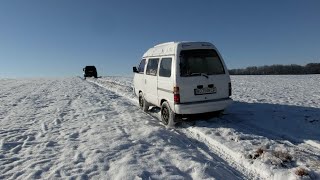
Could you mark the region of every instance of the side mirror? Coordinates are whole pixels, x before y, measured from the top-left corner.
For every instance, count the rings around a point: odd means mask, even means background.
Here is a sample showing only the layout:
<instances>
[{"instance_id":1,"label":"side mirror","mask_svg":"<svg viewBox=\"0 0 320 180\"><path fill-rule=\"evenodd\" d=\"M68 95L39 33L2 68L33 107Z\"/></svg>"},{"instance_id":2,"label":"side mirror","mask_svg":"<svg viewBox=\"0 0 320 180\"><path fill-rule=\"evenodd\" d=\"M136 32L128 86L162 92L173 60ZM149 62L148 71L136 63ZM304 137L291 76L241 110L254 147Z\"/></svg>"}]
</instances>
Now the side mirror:
<instances>
[{"instance_id":1,"label":"side mirror","mask_svg":"<svg viewBox=\"0 0 320 180\"><path fill-rule=\"evenodd\" d=\"M138 71L136 67L133 67L133 71L134 73L138 73Z\"/></svg>"}]
</instances>

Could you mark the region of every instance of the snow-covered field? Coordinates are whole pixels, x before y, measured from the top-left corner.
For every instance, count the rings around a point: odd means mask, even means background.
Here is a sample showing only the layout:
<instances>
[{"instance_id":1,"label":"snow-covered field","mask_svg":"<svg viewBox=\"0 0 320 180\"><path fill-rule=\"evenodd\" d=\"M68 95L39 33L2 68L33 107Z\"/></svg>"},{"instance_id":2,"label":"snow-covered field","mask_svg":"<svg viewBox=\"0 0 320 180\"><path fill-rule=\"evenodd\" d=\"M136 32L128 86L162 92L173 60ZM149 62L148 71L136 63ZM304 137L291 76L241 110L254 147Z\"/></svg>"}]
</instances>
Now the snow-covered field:
<instances>
[{"instance_id":1,"label":"snow-covered field","mask_svg":"<svg viewBox=\"0 0 320 180\"><path fill-rule=\"evenodd\" d=\"M0 79L0 179L143 179L300 179L320 179L320 75L308 76L232 76L234 104L230 106L222 117L194 116L195 121L178 124L174 129L163 126L159 120L159 108L151 108L149 115L140 111L137 105L137 99L132 93L132 78L120 77L105 77L95 80L90 78L86 81L79 78L41 79Z\"/></svg>"}]
</instances>

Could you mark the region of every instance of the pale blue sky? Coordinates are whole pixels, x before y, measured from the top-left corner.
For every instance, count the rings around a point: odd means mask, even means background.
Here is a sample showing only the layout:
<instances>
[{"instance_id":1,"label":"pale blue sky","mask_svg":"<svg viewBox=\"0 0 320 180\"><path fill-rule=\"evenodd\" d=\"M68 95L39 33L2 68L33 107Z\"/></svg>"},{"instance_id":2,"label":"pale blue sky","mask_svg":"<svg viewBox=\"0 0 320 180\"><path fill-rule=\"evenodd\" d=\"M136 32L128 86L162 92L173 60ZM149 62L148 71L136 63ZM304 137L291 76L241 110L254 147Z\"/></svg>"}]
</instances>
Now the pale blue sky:
<instances>
[{"instance_id":1,"label":"pale blue sky","mask_svg":"<svg viewBox=\"0 0 320 180\"><path fill-rule=\"evenodd\" d=\"M1 0L0 5L0 77L35 77L58 76L71 76L82 75L82 68L86 65L96 65L99 75L119 75L132 76L132 66L136 65L144 52L150 47L159 43L171 41L208 41L214 43L222 54L229 69L255 65L288 64L298 64L303 65L309 62L320 62L320 0L303 0L270 0L266 1L246 0L222 1L202 0L198 1L184 0L164 0L160 1L140 0L116 0L112 1L90 0Z\"/></svg>"}]
</instances>

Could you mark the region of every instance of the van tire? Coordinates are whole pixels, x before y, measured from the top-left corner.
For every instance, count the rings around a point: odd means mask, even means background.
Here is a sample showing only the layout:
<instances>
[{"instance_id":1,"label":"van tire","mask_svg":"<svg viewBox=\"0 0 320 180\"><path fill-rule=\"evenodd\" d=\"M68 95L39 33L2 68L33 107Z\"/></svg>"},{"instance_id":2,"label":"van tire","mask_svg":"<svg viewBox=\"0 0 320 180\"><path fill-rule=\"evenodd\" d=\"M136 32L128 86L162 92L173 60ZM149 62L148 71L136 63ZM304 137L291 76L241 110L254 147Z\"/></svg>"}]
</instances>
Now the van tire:
<instances>
[{"instance_id":1,"label":"van tire","mask_svg":"<svg viewBox=\"0 0 320 180\"><path fill-rule=\"evenodd\" d=\"M144 111L145 112L147 112L149 108L149 104L148 103L145 99L141 91L139 94L139 105L140 109Z\"/></svg>"},{"instance_id":2,"label":"van tire","mask_svg":"<svg viewBox=\"0 0 320 180\"><path fill-rule=\"evenodd\" d=\"M168 103L168 101L167 103L166 101L162 103L161 108L161 119L164 124L170 127L173 127L175 124L174 119L175 121L175 114L171 109Z\"/></svg>"}]
</instances>

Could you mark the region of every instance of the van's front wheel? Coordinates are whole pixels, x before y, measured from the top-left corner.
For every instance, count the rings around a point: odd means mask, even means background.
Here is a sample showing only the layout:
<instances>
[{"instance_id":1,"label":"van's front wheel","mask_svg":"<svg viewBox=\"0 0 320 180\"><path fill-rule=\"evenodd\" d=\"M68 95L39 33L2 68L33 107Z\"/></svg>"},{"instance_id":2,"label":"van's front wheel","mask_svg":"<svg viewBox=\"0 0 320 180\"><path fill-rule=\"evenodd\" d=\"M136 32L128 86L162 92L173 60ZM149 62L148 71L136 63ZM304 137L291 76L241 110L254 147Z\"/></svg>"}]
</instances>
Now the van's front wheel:
<instances>
[{"instance_id":1,"label":"van's front wheel","mask_svg":"<svg viewBox=\"0 0 320 180\"><path fill-rule=\"evenodd\" d=\"M175 113L172 111L168 103L167 102L163 102L161 108L161 117L162 121L165 125L172 126L170 127L174 126Z\"/></svg>"},{"instance_id":2,"label":"van's front wheel","mask_svg":"<svg viewBox=\"0 0 320 180\"><path fill-rule=\"evenodd\" d=\"M147 112L149 108L149 106L147 102L144 98L142 92L140 92L139 95L139 103L140 109L141 109L145 112Z\"/></svg>"}]
</instances>

